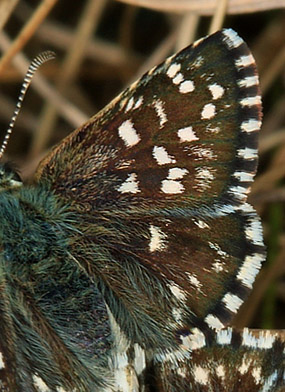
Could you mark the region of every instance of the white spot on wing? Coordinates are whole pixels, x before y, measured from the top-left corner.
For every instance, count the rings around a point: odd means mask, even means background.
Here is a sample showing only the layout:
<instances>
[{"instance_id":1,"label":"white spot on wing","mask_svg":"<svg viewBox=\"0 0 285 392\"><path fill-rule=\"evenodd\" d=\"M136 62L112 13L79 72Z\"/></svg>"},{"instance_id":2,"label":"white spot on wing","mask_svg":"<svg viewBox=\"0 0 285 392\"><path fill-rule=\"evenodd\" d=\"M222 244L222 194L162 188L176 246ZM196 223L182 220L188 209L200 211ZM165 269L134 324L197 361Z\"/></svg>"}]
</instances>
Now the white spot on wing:
<instances>
[{"instance_id":1,"label":"white spot on wing","mask_svg":"<svg viewBox=\"0 0 285 392\"><path fill-rule=\"evenodd\" d=\"M160 100L159 99L154 102L154 104L155 110L159 118L160 127L161 129L166 122L167 122L167 117L164 108L164 103Z\"/></svg>"},{"instance_id":2,"label":"white spot on wing","mask_svg":"<svg viewBox=\"0 0 285 392\"><path fill-rule=\"evenodd\" d=\"M244 87L246 88L251 87L253 86L258 85L259 81L257 76L248 76L243 79L239 80L238 83L240 87Z\"/></svg>"},{"instance_id":3,"label":"white spot on wing","mask_svg":"<svg viewBox=\"0 0 285 392\"><path fill-rule=\"evenodd\" d=\"M254 377L256 385L260 383L262 379L261 374L262 370L260 366L256 367L252 370L252 376Z\"/></svg>"},{"instance_id":4,"label":"white spot on wing","mask_svg":"<svg viewBox=\"0 0 285 392\"><path fill-rule=\"evenodd\" d=\"M161 189L164 193L169 194L176 194L183 193L184 189L185 189L183 185L179 182L174 180L170 180L166 179L167 180L163 180L162 183Z\"/></svg>"},{"instance_id":5,"label":"white spot on wing","mask_svg":"<svg viewBox=\"0 0 285 392\"><path fill-rule=\"evenodd\" d=\"M247 224L245 229L246 237L254 244L259 246L263 246L264 245L263 240L262 226L261 223L258 218L254 217L252 217Z\"/></svg>"},{"instance_id":6,"label":"white spot on wing","mask_svg":"<svg viewBox=\"0 0 285 392\"><path fill-rule=\"evenodd\" d=\"M180 335L179 337L182 342L182 346L187 350L194 350L199 349L206 346L206 341L205 336L201 330L197 328L193 328L190 334L186 336Z\"/></svg>"},{"instance_id":7,"label":"white spot on wing","mask_svg":"<svg viewBox=\"0 0 285 392\"><path fill-rule=\"evenodd\" d=\"M169 164L174 163L176 162L175 158L169 155L164 147L160 146L154 146L153 151L153 156L156 160L159 165Z\"/></svg>"},{"instance_id":8,"label":"white spot on wing","mask_svg":"<svg viewBox=\"0 0 285 392\"><path fill-rule=\"evenodd\" d=\"M36 375L33 375L33 381L34 385L37 389L40 392L49 392L50 390L48 386L46 384L42 379L42 378Z\"/></svg>"},{"instance_id":9,"label":"white spot on wing","mask_svg":"<svg viewBox=\"0 0 285 392\"><path fill-rule=\"evenodd\" d=\"M263 387L260 392L270 392L272 390L272 386L275 384L278 377L278 371L276 370L274 370L272 374L268 377L263 386Z\"/></svg>"},{"instance_id":10,"label":"white spot on wing","mask_svg":"<svg viewBox=\"0 0 285 392\"><path fill-rule=\"evenodd\" d=\"M214 100L218 99L222 97L225 91L224 88L216 83L209 85L209 89L211 93Z\"/></svg>"},{"instance_id":11,"label":"white spot on wing","mask_svg":"<svg viewBox=\"0 0 285 392\"><path fill-rule=\"evenodd\" d=\"M181 67L181 64L175 63L171 65L168 69L166 73L167 73L167 74L170 78L174 78L176 74L180 71Z\"/></svg>"},{"instance_id":12,"label":"white spot on wing","mask_svg":"<svg viewBox=\"0 0 285 392\"><path fill-rule=\"evenodd\" d=\"M233 173L233 177L237 178L240 182L251 182L253 181L254 173L247 172L241 171L237 171Z\"/></svg>"},{"instance_id":13,"label":"white spot on wing","mask_svg":"<svg viewBox=\"0 0 285 392\"><path fill-rule=\"evenodd\" d=\"M266 349L271 349L276 339L276 334L275 334L268 330L263 331L265 332L260 332L260 336L256 337L247 329L249 328L244 328L242 338L243 338L242 343L242 345L253 348Z\"/></svg>"},{"instance_id":14,"label":"white spot on wing","mask_svg":"<svg viewBox=\"0 0 285 392\"><path fill-rule=\"evenodd\" d=\"M134 108L134 109L138 109L143 103L143 98L144 97L140 96L135 103Z\"/></svg>"},{"instance_id":15,"label":"white spot on wing","mask_svg":"<svg viewBox=\"0 0 285 392\"><path fill-rule=\"evenodd\" d=\"M173 78L173 82L176 86L177 85L183 82L184 78L182 74L183 73L179 73Z\"/></svg>"},{"instance_id":16,"label":"white spot on wing","mask_svg":"<svg viewBox=\"0 0 285 392\"><path fill-rule=\"evenodd\" d=\"M169 168L169 173L167 179L173 180L182 179L188 172L188 170L183 168L171 168L170 170Z\"/></svg>"},{"instance_id":17,"label":"white spot on wing","mask_svg":"<svg viewBox=\"0 0 285 392\"><path fill-rule=\"evenodd\" d=\"M189 142L199 140L199 138L198 138L193 130L192 126L187 127L183 128L182 128L177 131L178 137L180 138L180 142Z\"/></svg>"},{"instance_id":18,"label":"white spot on wing","mask_svg":"<svg viewBox=\"0 0 285 392\"><path fill-rule=\"evenodd\" d=\"M173 282L174 283L169 284L168 286L172 293L175 297L177 299L183 302L186 300L186 292L180 288L177 284Z\"/></svg>"},{"instance_id":19,"label":"white spot on wing","mask_svg":"<svg viewBox=\"0 0 285 392\"><path fill-rule=\"evenodd\" d=\"M261 121L259 121L254 119L250 119L243 122L242 122L241 126L241 130L248 133L256 131L260 131L259 130L261 126Z\"/></svg>"},{"instance_id":20,"label":"white spot on wing","mask_svg":"<svg viewBox=\"0 0 285 392\"><path fill-rule=\"evenodd\" d=\"M167 236L166 235L159 227L152 225L150 225L150 232L151 236L149 246L150 252L159 251L160 251L165 248L165 240Z\"/></svg>"},{"instance_id":21,"label":"white spot on wing","mask_svg":"<svg viewBox=\"0 0 285 392\"><path fill-rule=\"evenodd\" d=\"M201 118L204 119L210 119L214 117L216 113L216 108L214 104L210 103L204 106L201 114Z\"/></svg>"},{"instance_id":22,"label":"white spot on wing","mask_svg":"<svg viewBox=\"0 0 285 392\"><path fill-rule=\"evenodd\" d=\"M195 87L193 81L189 80L186 80L181 83L179 87L179 91L182 93L188 93L194 91Z\"/></svg>"},{"instance_id":23,"label":"white spot on wing","mask_svg":"<svg viewBox=\"0 0 285 392\"><path fill-rule=\"evenodd\" d=\"M261 267L264 258L261 254L257 253L252 255L247 255L244 262L239 271L237 276L237 280L240 280L243 284L245 286L251 289L256 276L258 273Z\"/></svg>"},{"instance_id":24,"label":"white spot on wing","mask_svg":"<svg viewBox=\"0 0 285 392\"><path fill-rule=\"evenodd\" d=\"M164 179L162 182L161 190L165 193L174 194L181 193L185 190L183 184L176 180L182 179L188 172L189 171L187 169L179 168L170 168L168 176L165 181Z\"/></svg>"},{"instance_id":25,"label":"white spot on wing","mask_svg":"<svg viewBox=\"0 0 285 392\"><path fill-rule=\"evenodd\" d=\"M107 305L107 309L111 328L114 339L115 340L114 345L115 348L111 359L111 363L112 371L114 375L114 383L116 386L116 390L120 391L129 392L138 391L138 384L137 377L133 369L129 365L129 359L127 353L130 343L126 337L126 336L121 330L113 315Z\"/></svg>"},{"instance_id":26,"label":"white spot on wing","mask_svg":"<svg viewBox=\"0 0 285 392\"><path fill-rule=\"evenodd\" d=\"M236 295L235 295L231 293L226 293L222 300L222 301L225 305L227 309L229 309L232 313L236 313L237 311L240 307L243 302L243 300Z\"/></svg>"},{"instance_id":27,"label":"white spot on wing","mask_svg":"<svg viewBox=\"0 0 285 392\"><path fill-rule=\"evenodd\" d=\"M135 173L131 173L125 181L125 182L121 184L121 185L118 189L119 192L124 193L136 193L140 192L137 179L137 175Z\"/></svg>"},{"instance_id":28,"label":"white spot on wing","mask_svg":"<svg viewBox=\"0 0 285 392\"><path fill-rule=\"evenodd\" d=\"M211 183L214 179L214 176L209 167L196 167L195 169L196 173L195 178L197 182L197 187L196 187L198 191L203 191L207 188L209 188Z\"/></svg>"},{"instance_id":29,"label":"white spot on wing","mask_svg":"<svg viewBox=\"0 0 285 392\"><path fill-rule=\"evenodd\" d=\"M208 385L209 371L208 369L205 369L200 366L194 365L192 370L195 382L196 382L203 385Z\"/></svg>"},{"instance_id":30,"label":"white spot on wing","mask_svg":"<svg viewBox=\"0 0 285 392\"><path fill-rule=\"evenodd\" d=\"M252 106L259 105L261 104L261 97L259 96L252 96L254 97L249 97L243 98L240 102L242 106L250 106L248 107Z\"/></svg>"},{"instance_id":31,"label":"white spot on wing","mask_svg":"<svg viewBox=\"0 0 285 392\"><path fill-rule=\"evenodd\" d=\"M218 330L217 333L217 343L220 345L227 345L231 344L232 336L232 328L230 327L222 330Z\"/></svg>"},{"instance_id":32,"label":"white spot on wing","mask_svg":"<svg viewBox=\"0 0 285 392\"><path fill-rule=\"evenodd\" d=\"M216 158L217 157L214 153L210 148L206 148L198 146L191 146L190 150L191 152L191 154L195 155L194 159L197 160L211 160Z\"/></svg>"},{"instance_id":33,"label":"white spot on wing","mask_svg":"<svg viewBox=\"0 0 285 392\"><path fill-rule=\"evenodd\" d=\"M126 110L124 111L128 112L133 106L134 102L134 98L132 97L131 97L128 102L126 108Z\"/></svg>"},{"instance_id":34,"label":"white spot on wing","mask_svg":"<svg viewBox=\"0 0 285 392\"><path fill-rule=\"evenodd\" d=\"M257 159L258 156L257 151L256 149L251 149L253 148L244 147L246 148L240 149L237 152L238 157L248 160L252 160Z\"/></svg>"},{"instance_id":35,"label":"white spot on wing","mask_svg":"<svg viewBox=\"0 0 285 392\"><path fill-rule=\"evenodd\" d=\"M231 29L224 29L223 32L222 32L225 38L226 43L227 43L229 48L236 48L243 44L243 40L239 37L235 31Z\"/></svg>"},{"instance_id":36,"label":"white spot on wing","mask_svg":"<svg viewBox=\"0 0 285 392\"><path fill-rule=\"evenodd\" d=\"M197 291L200 292L201 292L201 288L203 287L202 283L198 280L197 276L194 275L196 274L192 274L188 272L186 272L186 274L191 285L195 287L196 287Z\"/></svg>"},{"instance_id":37,"label":"white spot on wing","mask_svg":"<svg viewBox=\"0 0 285 392\"><path fill-rule=\"evenodd\" d=\"M248 371L251 364L251 359L244 355L243 358L241 366L238 369L239 373L242 375L246 374Z\"/></svg>"},{"instance_id":38,"label":"white spot on wing","mask_svg":"<svg viewBox=\"0 0 285 392\"><path fill-rule=\"evenodd\" d=\"M250 55L246 55L240 56L240 58L239 59L235 61L235 63L238 68L242 68L247 67L251 65L255 64L255 62L253 57L250 53Z\"/></svg>"},{"instance_id":39,"label":"white spot on wing","mask_svg":"<svg viewBox=\"0 0 285 392\"><path fill-rule=\"evenodd\" d=\"M137 375L140 375L144 370L146 366L145 352L136 342L134 345L134 367Z\"/></svg>"},{"instance_id":40,"label":"white spot on wing","mask_svg":"<svg viewBox=\"0 0 285 392\"><path fill-rule=\"evenodd\" d=\"M224 267L224 263L223 263L218 260L216 260L212 265L211 267L213 270L214 271L217 273L221 272L222 270L223 272Z\"/></svg>"},{"instance_id":41,"label":"white spot on wing","mask_svg":"<svg viewBox=\"0 0 285 392\"><path fill-rule=\"evenodd\" d=\"M137 132L134 127L134 125L131 120L127 120L123 122L118 129L119 131L119 135L124 142L127 147L131 147L137 144L140 140L140 138Z\"/></svg>"},{"instance_id":42,"label":"white spot on wing","mask_svg":"<svg viewBox=\"0 0 285 392\"><path fill-rule=\"evenodd\" d=\"M225 369L223 365L218 365L216 369L216 373L218 377L224 380L225 378Z\"/></svg>"},{"instance_id":43,"label":"white spot on wing","mask_svg":"<svg viewBox=\"0 0 285 392\"><path fill-rule=\"evenodd\" d=\"M207 323L209 327L213 329L218 330L224 327L224 325L217 317L212 314L208 314L206 318L205 317L205 322Z\"/></svg>"}]
</instances>

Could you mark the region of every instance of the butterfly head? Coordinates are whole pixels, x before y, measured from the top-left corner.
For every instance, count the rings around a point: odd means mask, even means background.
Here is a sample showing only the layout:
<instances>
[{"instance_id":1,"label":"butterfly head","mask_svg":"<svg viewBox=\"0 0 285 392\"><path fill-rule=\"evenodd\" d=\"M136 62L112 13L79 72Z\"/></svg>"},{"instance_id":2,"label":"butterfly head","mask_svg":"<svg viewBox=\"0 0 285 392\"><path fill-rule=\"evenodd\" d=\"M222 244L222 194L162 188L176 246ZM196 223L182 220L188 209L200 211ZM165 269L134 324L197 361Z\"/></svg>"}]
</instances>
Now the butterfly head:
<instances>
[{"instance_id":1,"label":"butterfly head","mask_svg":"<svg viewBox=\"0 0 285 392\"><path fill-rule=\"evenodd\" d=\"M1 146L0 147L0 160L2 160L16 120L18 116L24 97L31 82L33 76L39 67L44 63L49 60L54 58L55 54L50 51L46 51L37 56L31 63L29 68L24 79L16 107L5 136ZM22 181L19 175L9 164L0 162L0 191L6 190L12 188L18 187L22 185Z\"/></svg>"},{"instance_id":2,"label":"butterfly head","mask_svg":"<svg viewBox=\"0 0 285 392\"><path fill-rule=\"evenodd\" d=\"M0 191L4 191L13 188L18 188L18 187L22 186L22 181L18 173L17 172L10 164L5 162L6 163L0 163Z\"/></svg>"}]
</instances>

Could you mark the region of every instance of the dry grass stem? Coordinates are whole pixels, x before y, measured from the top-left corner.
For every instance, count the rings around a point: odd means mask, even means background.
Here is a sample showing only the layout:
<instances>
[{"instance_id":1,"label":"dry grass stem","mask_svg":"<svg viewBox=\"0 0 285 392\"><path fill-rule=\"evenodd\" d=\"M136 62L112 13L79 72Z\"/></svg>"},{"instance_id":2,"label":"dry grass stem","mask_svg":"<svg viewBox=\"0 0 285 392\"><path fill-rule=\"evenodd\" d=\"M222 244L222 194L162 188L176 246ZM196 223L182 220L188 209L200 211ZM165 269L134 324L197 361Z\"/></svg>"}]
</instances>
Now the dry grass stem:
<instances>
[{"instance_id":1,"label":"dry grass stem","mask_svg":"<svg viewBox=\"0 0 285 392\"><path fill-rule=\"evenodd\" d=\"M73 38L72 44L69 48L61 69L57 76L56 89L59 93L64 95L66 89L72 82L83 60L84 51L88 41L90 40L94 30L95 30L106 3L106 0L89 0L86 4L79 21L78 27ZM45 149L49 140L57 118L57 107L50 100L44 108L41 117L39 131L33 141L30 151L30 156L33 157L37 156L41 151Z\"/></svg>"},{"instance_id":2,"label":"dry grass stem","mask_svg":"<svg viewBox=\"0 0 285 392\"><path fill-rule=\"evenodd\" d=\"M175 47L174 46L175 51L179 51L183 49L183 48L187 46L195 40L195 38L200 17L195 13L191 12L187 12L183 17L182 15L181 20L177 34L177 37Z\"/></svg>"},{"instance_id":3,"label":"dry grass stem","mask_svg":"<svg viewBox=\"0 0 285 392\"><path fill-rule=\"evenodd\" d=\"M118 1L133 5L152 9L163 12L168 12L181 13L190 11L198 13L200 15L209 16L215 13L217 2L216 0L118 0ZM237 14L250 13L272 9L285 7L285 0L270 0L272 1L264 0L262 1L258 0L229 0L229 5L227 11L228 14Z\"/></svg>"},{"instance_id":4,"label":"dry grass stem","mask_svg":"<svg viewBox=\"0 0 285 392\"><path fill-rule=\"evenodd\" d=\"M42 22L46 17L53 7L58 0L44 0L38 7L32 16L21 31L16 39L14 40L9 48L1 59L0 62L0 74L4 70L11 60L15 55L17 53L23 48L30 38L34 35L35 31Z\"/></svg>"},{"instance_id":5,"label":"dry grass stem","mask_svg":"<svg viewBox=\"0 0 285 392\"><path fill-rule=\"evenodd\" d=\"M19 0L1 0L0 5L0 30L2 30L7 20L8 20L14 9L16 7Z\"/></svg>"},{"instance_id":6,"label":"dry grass stem","mask_svg":"<svg viewBox=\"0 0 285 392\"><path fill-rule=\"evenodd\" d=\"M209 34L211 34L215 32L220 29L223 25L223 22L226 15L228 6L229 0L219 0L217 3L216 9L213 15L213 16L209 30Z\"/></svg>"}]
</instances>

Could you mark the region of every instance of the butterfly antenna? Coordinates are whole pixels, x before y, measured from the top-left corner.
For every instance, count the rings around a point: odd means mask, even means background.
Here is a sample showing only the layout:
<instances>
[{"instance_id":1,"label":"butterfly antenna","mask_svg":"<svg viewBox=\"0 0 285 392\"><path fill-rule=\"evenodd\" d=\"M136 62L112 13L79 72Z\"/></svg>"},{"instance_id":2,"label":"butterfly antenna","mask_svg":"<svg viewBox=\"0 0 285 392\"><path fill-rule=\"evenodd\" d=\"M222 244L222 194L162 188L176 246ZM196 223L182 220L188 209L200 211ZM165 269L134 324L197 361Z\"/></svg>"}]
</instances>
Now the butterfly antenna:
<instances>
[{"instance_id":1,"label":"butterfly antenna","mask_svg":"<svg viewBox=\"0 0 285 392\"><path fill-rule=\"evenodd\" d=\"M50 60L56 57L55 53L51 51L46 51L41 53L33 59L29 67L24 79L21 89L17 104L10 122L5 136L0 149L0 158L1 160L5 151L12 132L17 118L21 108L23 100L28 88L35 73L41 65Z\"/></svg>"}]
</instances>

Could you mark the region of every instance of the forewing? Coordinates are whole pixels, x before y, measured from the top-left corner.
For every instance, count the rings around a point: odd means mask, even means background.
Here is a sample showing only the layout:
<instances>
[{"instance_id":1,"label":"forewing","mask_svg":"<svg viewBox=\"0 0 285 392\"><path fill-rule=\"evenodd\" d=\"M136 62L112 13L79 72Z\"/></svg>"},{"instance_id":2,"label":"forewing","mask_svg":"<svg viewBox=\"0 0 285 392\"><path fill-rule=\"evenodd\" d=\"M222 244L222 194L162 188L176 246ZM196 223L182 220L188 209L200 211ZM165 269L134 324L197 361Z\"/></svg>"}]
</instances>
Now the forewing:
<instances>
[{"instance_id":1,"label":"forewing","mask_svg":"<svg viewBox=\"0 0 285 392\"><path fill-rule=\"evenodd\" d=\"M204 39L180 52L152 70L131 86L102 111L64 140L41 164L37 173L37 179L50 183L55 192L73 200L90 205L94 208L108 208L109 203L129 210L135 205L144 209L180 207L195 208L205 205L212 208L215 203L233 202L238 204L244 201L255 172L257 161L257 133L260 127L261 103L254 60L244 42L232 30L224 30Z\"/></svg>"},{"instance_id":2,"label":"forewing","mask_svg":"<svg viewBox=\"0 0 285 392\"><path fill-rule=\"evenodd\" d=\"M190 46L152 70L124 92L105 109L68 137L48 155L37 170L36 183L49 188L77 214L78 229L82 234L72 249L73 256L96 280L113 315L128 337L146 347L163 347L175 341L177 345L192 326L204 331L209 327L215 329L222 328L239 308L252 284L264 258L264 250L261 225L253 208L245 202L256 170L257 160L257 138L261 117L261 104L254 60L244 42L231 30L223 30Z\"/></svg>"}]
</instances>

